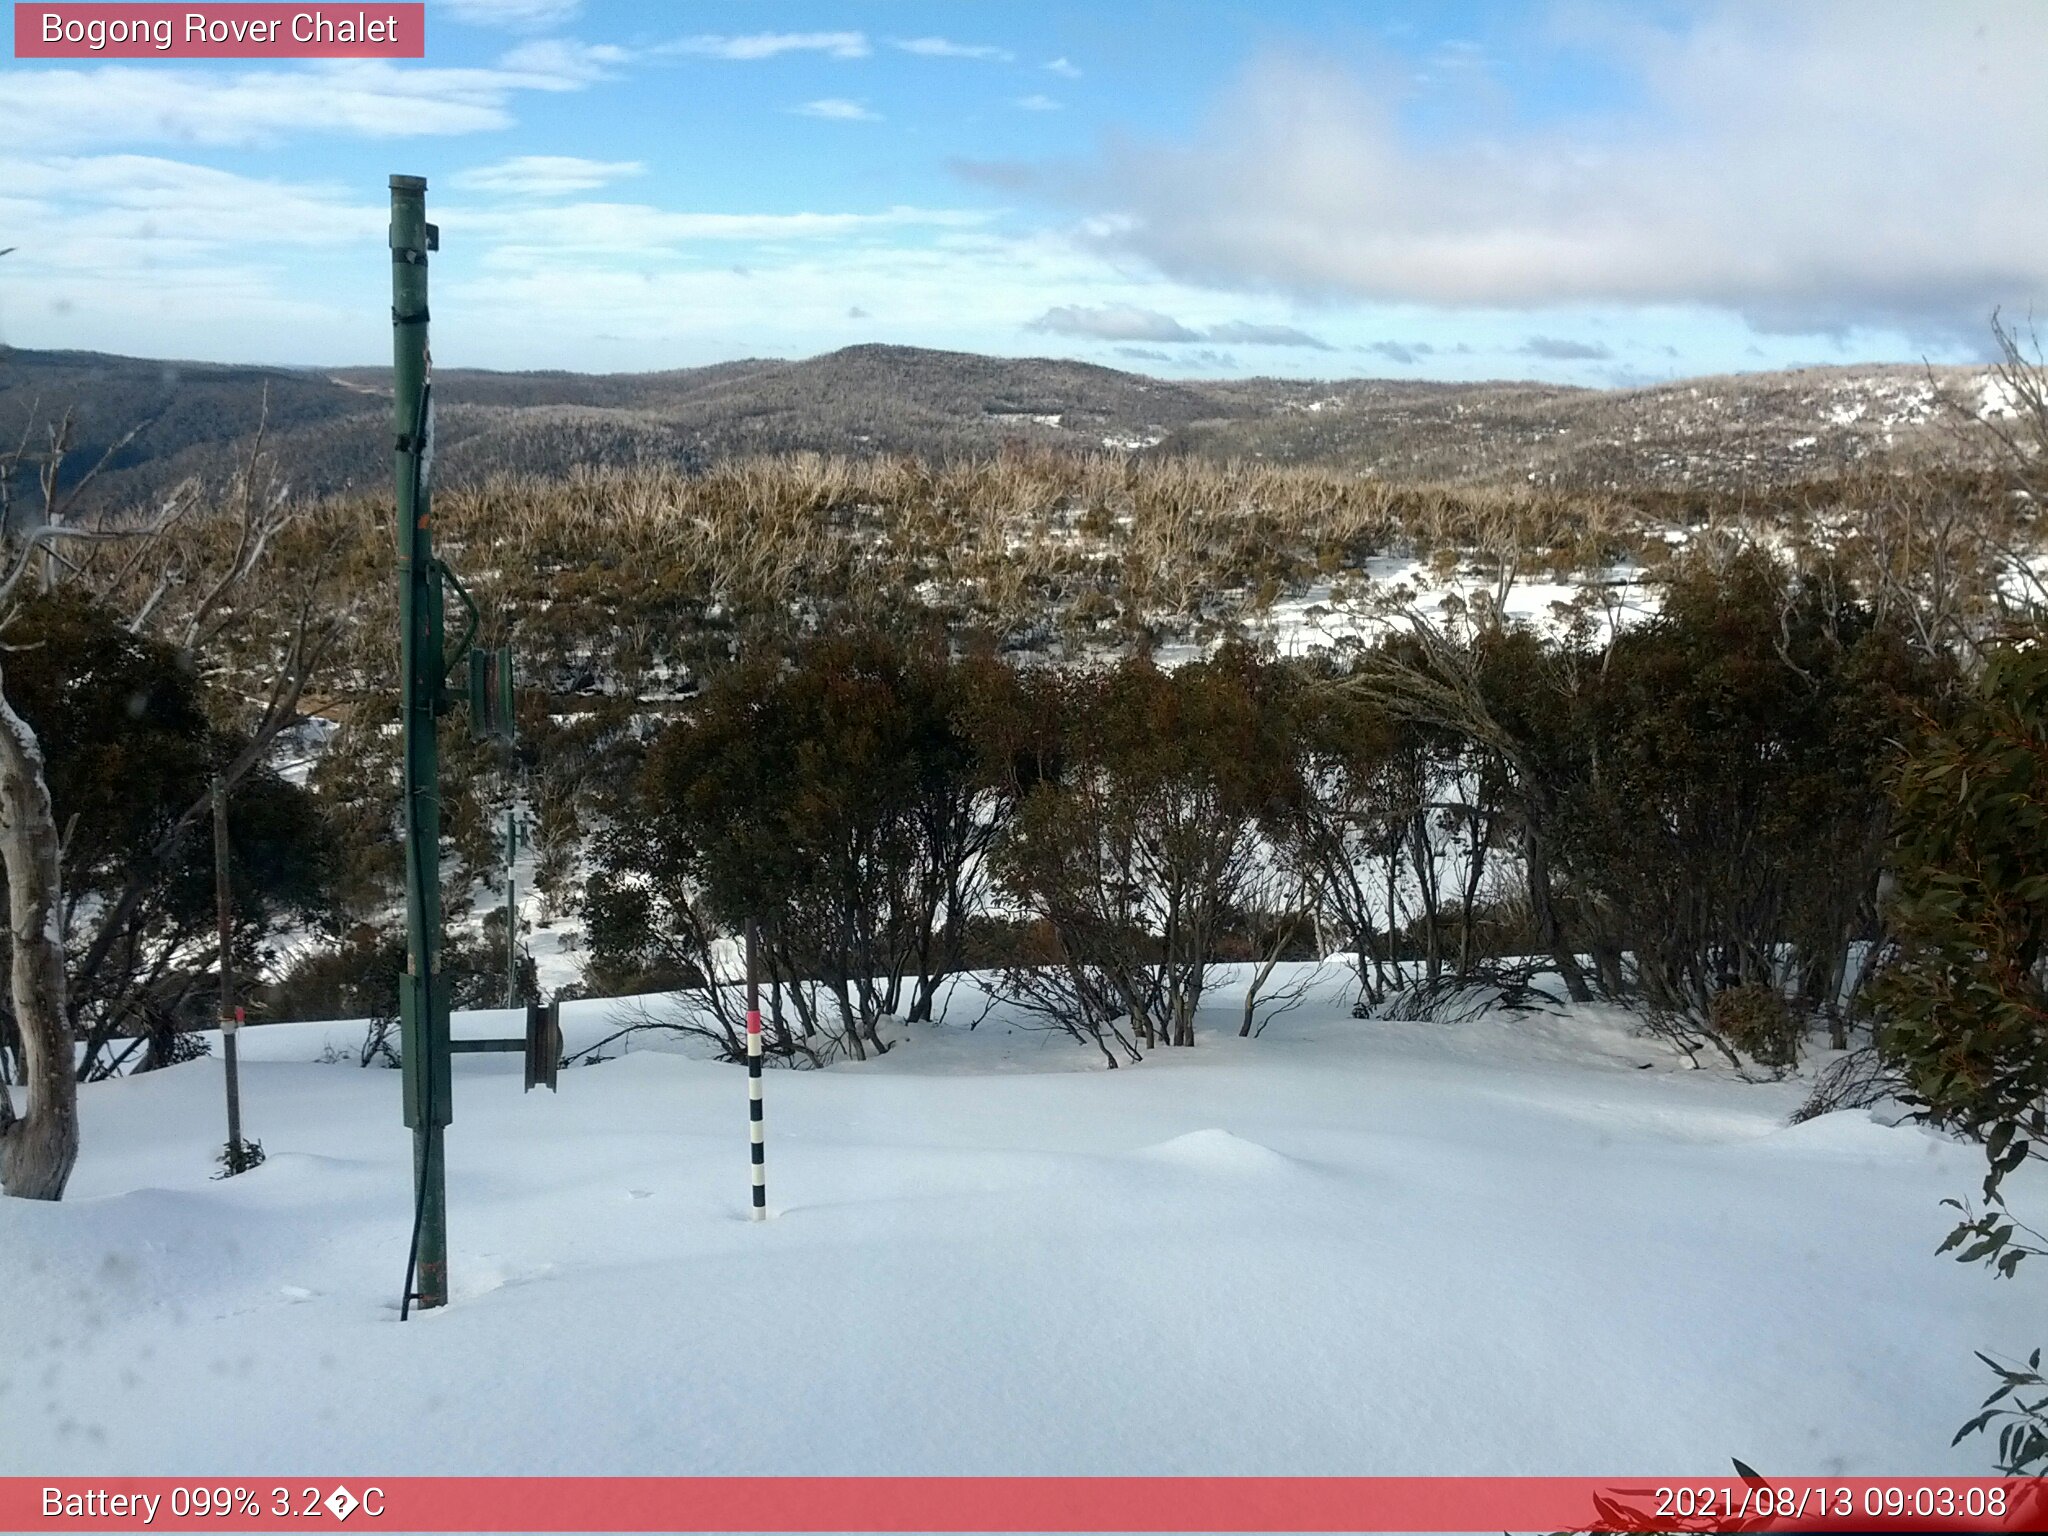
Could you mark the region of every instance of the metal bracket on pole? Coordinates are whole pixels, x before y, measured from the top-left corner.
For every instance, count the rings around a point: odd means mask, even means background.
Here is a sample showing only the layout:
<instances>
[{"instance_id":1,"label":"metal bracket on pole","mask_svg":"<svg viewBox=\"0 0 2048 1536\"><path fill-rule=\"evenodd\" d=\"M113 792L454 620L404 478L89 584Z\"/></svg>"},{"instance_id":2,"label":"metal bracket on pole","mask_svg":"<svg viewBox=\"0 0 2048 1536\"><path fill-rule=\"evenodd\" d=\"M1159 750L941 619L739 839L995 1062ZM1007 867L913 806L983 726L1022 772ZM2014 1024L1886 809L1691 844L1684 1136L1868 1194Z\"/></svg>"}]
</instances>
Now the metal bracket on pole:
<instances>
[{"instance_id":1,"label":"metal bracket on pole","mask_svg":"<svg viewBox=\"0 0 2048 1536\"><path fill-rule=\"evenodd\" d=\"M472 739L493 740L509 744L514 740L516 724L513 691L511 650L507 647L490 650L471 648L468 653L469 667L468 690Z\"/></svg>"},{"instance_id":2,"label":"metal bracket on pole","mask_svg":"<svg viewBox=\"0 0 2048 1536\"><path fill-rule=\"evenodd\" d=\"M562 1036L558 1001L545 1004L529 1004L527 1008L527 1030L525 1042L525 1085L528 1092L538 1085L557 1092L558 1069L562 1054Z\"/></svg>"},{"instance_id":3,"label":"metal bracket on pole","mask_svg":"<svg viewBox=\"0 0 2048 1536\"><path fill-rule=\"evenodd\" d=\"M541 1086L557 1092L558 1071L562 1053L562 1036L559 1019L559 1002L527 1005L524 1035L516 1038L461 1039L450 1042L453 1054L523 1053L526 1092Z\"/></svg>"}]
</instances>

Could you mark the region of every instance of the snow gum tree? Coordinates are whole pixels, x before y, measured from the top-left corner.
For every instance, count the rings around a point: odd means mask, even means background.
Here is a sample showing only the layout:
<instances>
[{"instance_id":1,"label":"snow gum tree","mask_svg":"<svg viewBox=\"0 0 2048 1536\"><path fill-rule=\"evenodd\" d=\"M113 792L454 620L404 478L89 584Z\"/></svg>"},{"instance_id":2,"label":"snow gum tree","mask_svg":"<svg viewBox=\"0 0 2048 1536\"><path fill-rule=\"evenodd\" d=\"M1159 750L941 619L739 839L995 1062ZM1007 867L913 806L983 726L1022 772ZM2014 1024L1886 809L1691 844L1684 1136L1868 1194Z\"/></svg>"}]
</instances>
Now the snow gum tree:
<instances>
[{"instance_id":1,"label":"snow gum tree","mask_svg":"<svg viewBox=\"0 0 2048 1536\"><path fill-rule=\"evenodd\" d=\"M59 841L41 749L32 729L8 704L0 690L0 853L9 885L10 995L21 1042L28 1103L25 1113L17 1112L7 1084L0 1080L0 1190L16 1198L60 1199L79 1150L76 1092L66 1000L65 960L61 929L61 867Z\"/></svg>"},{"instance_id":2,"label":"snow gum tree","mask_svg":"<svg viewBox=\"0 0 2048 1536\"><path fill-rule=\"evenodd\" d=\"M1051 926L1079 991L1127 1020L1143 1045L1192 1046L1198 1009L1225 924L1242 901L1258 850L1258 820L1286 803L1291 770L1275 674L1247 652L1229 647L1214 658L1165 673L1141 657L1104 672L1038 680L1058 696L1058 708L1038 713L1058 721L1057 771L1036 781L1020 798L1012 826L996 852L1001 878L1012 900Z\"/></svg>"},{"instance_id":3,"label":"snow gum tree","mask_svg":"<svg viewBox=\"0 0 2048 1536\"><path fill-rule=\"evenodd\" d=\"M71 600L99 606L116 626L173 656L220 714L208 724L210 769L232 792L261 771L279 737L305 719L298 704L332 643L341 617L317 602L335 548L310 549L289 580L254 583L275 537L295 511L264 474L260 425L243 470L216 500L189 485L135 519L83 522L71 516L79 497L127 440L117 440L84 476L65 477L73 424L68 417L48 425L36 450L34 421L12 451L0 450L0 867L8 886L7 995L25 1102L0 1081L0 1191L22 1198L61 1199L78 1154L77 1050L81 1001L115 999L125 1027L137 1021L168 972L185 969L177 939L153 917L211 812L204 784L111 839L83 807L59 820L66 789L52 778L56 759L23 700L18 673L35 665L34 651L16 651L32 606ZM119 843L124 853L109 864L90 911L67 903L67 863ZM66 678L64 691L88 694L105 679Z\"/></svg>"},{"instance_id":4,"label":"snow gum tree","mask_svg":"<svg viewBox=\"0 0 2048 1536\"><path fill-rule=\"evenodd\" d=\"M110 609L61 587L20 604L7 633L6 691L10 705L37 736L62 847L61 933L70 936L66 1005L86 1081L127 1067L167 1065L190 1049L183 1032L213 1023L218 935L212 840L201 831L159 851L160 839L204 793L216 768L238 756L246 743L239 729L210 715L204 689L181 651L131 631ZM243 976L261 972L264 946L281 922L307 927L325 921L333 839L309 794L259 763L246 771L227 803L232 903L230 958ZM10 1009L0 1006L0 1056L16 1048Z\"/></svg>"},{"instance_id":5,"label":"snow gum tree","mask_svg":"<svg viewBox=\"0 0 2048 1536\"><path fill-rule=\"evenodd\" d=\"M62 903L62 849L40 740L7 698L4 664L0 664L0 867L8 878L9 988L26 1089L27 1105L18 1111L5 1079L0 1077L0 1192L19 1198L60 1199L77 1157L78 1131L73 1045L68 1010ZM50 429L48 451L32 457L27 434L11 453L0 454L0 541L4 541L5 575L0 580L0 633L14 614L19 594L55 586L59 546L97 540L102 531L66 526L58 492L70 431L68 418ZM39 520L32 526L17 527L16 485L30 469L40 494Z\"/></svg>"},{"instance_id":6,"label":"snow gum tree","mask_svg":"<svg viewBox=\"0 0 2048 1536\"><path fill-rule=\"evenodd\" d=\"M1935 707L1954 677L1945 660L1918 652L1833 570L1792 573L1759 550L1739 550L1674 568L1659 614L1597 644L1585 633L1548 640L1522 629L1482 624L1466 635L1415 616L1410 631L1366 652L1350 677L1364 703L1425 734L1418 745L1438 762L1438 781L1467 789L1436 802L1472 831L1457 911L1470 934L1486 848L1497 839L1518 856L1530 950L1547 955L1575 1000L1601 993L1642 1003L1660 1030L1688 1050L1709 1042L1734 1057L1739 1049L1716 1022L1716 997L1738 986L1783 992L1794 1030L1752 1036L1777 1067L1812 1018L1825 1019L1840 1042L1858 947L1879 939L1878 887L1892 818L1884 789L1895 747L1917 707ZM1395 794L1350 822L1357 839L1403 802L1436 799ZM1414 883L1431 934L1437 899L1417 857ZM1359 782L1340 756L1311 783ZM1373 851L1389 870L1399 845L1390 835ZM1325 880L1325 891L1342 898L1342 880ZM1426 848L1419 819L1410 843Z\"/></svg>"},{"instance_id":7,"label":"snow gum tree","mask_svg":"<svg viewBox=\"0 0 2048 1536\"><path fill-rule=\"evenodd\" d=\"M1874 623L1870 609L1846 585L1821 575L1794 578L1758 554L1745 554L1720 571L1682 571L1657 617L1622 635L1577 691L1577 720L1589 749L1583 771L1567 791L1560 854L1588 898L1583 904L1626 945L1644 1001L1720 1037L1712 1023L1715 994L1734 985L1786 988L1807 1015L1833 1015L1843 993L1853 946L1875 938L1877 888L1890 822L1884 789L1894 749L1915 704L1935 699L1942 672Z\"/></svg>"},{"instance_id":8,"label":"snow gum tree","mask_svg":"<svg viewBox=\"0 0 2048 1536\"><path fill-rule=\"evenodd\" d=\"M694 713L669 725L650 747L636 782L611 814L584 902L598 975L697 987L722 973L718 946L753 921L771 990L773 1044L791 1056L843 1050L859 1059L886 1048L876 1026L887 1015L929 1016L937 978L958 966L968 913L977 905L996 801L980 752L958 723L964 694L996 660L952 662L938 637L853 627L776 650L764 649L716 677ZM703 1031L737 1048L731 1002L715 986L695 995Z\"/></svg>"}]
</instances>

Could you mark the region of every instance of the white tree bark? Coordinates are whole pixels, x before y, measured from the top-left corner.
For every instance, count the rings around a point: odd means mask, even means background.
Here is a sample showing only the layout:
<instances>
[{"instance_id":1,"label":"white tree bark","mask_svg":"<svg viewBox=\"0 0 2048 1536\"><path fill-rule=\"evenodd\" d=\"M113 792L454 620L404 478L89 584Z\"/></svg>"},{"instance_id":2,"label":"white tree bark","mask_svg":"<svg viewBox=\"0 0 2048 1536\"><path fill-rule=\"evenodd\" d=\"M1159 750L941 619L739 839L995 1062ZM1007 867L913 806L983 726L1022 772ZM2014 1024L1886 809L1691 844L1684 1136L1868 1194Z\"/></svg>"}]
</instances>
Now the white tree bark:
<instances>
[{"instance_id":1,"label":"white tree bark","mask_svg":"<svg viewBox=\"0 0 2048 1536\"><path fill-rule=\"evenodd\" d=\"M60 1200L76 1160L78 1145L77 1088L66 1004L66 976L60 917L62 911L60 845L40 745L31 727L13 709L0 690L0 862L4 862L9 898L11 996L22 1048L27 1093L25 1112L18 1115L4 1085L0 1083L0 1190L11 1197Z\"/></svg>"}]
</instances>

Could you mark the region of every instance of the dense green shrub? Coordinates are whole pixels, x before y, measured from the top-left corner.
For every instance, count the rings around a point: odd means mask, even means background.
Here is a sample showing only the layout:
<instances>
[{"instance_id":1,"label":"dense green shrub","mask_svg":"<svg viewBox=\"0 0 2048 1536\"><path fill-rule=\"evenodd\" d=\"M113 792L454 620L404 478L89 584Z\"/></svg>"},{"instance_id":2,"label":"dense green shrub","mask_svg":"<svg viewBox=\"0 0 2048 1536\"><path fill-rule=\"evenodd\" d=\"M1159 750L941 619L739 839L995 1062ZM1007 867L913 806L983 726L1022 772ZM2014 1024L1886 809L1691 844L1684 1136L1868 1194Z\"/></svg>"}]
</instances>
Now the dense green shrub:
<instances>
[{"instance_id":1,"label":"dense green shrub","mask_svg":"<svg viewBox=\"0 0 2048 1536\"><path fill-rule=\"evenodd\" d=\"M1727 986L1782 988L1802 1012L1819 1013L1839 1003L1854 944L1875 938L1893 741L1907 730L1913 707L1937 698L1944 669L1914 657L1841 582L1792 577L1754 555L1720 570L1693 570L1673 585L1660 616L1619 638L1597 673L1588 673L1575 698L1588 749L1561 818L1560 859L1579 891L1582 922L1601 929L1600 947L1628 952L1644 1001L1702 1023ZM1772 1028L1767 1051L1788 1048L1798 1037Z\"/></svg>"},{"instance_id":2,"label":"dense green shrub","mask_svg":"<svg viewBox=\"0 0 2048 1536\"><path fill-rule=\"evenodd\" d=\"M858 1057L887 1048L876 1028L885 1015L928 1018L938 977L959 967L992 830L993 767L964 725L980 692L1000 696L1015 679L992 657L952 661L939 636L851 628L792 645L787 656L761 652L715 678L694 710L662 731L601 842L584 903L595 979L666 977L681 983L730 971L717 953L721 938L755 924L763 973L774 987L775 1043L791 1054L816 1035ZM695 999L719 1037L734 1036L730 1002L713 989Z\"/></svg>"},{"instance_id":3,"label":"dense green shrub","mask_svg":"<svg viewBox=\"0 0 2048 1536\"><path fill-rule=\"evenodd\" d=\"M1953 723L1925 730L1895 782L1898 817L1893 914L1900 950L1876 986L1886 1054L1904 1071L1908 1094L1930 1120L1985 1140L1993 1159L1987 1193L2043 1139L2044 1100L2048 1100L2048 776L2048 648L2034 642L1997 651Z\"/></svg>"},{"instance_id":4,"label":"dense green shrub","mask_svg":"<svg viewBox=\"0 0 2048 1536\"><path fill-rule=\"evenodd\" d=\"M2048 1145L2048 651L2037 638L1993 650L1974 690L1950 722L1928 722L1897 778L1896 891L1892 908L1899 950L1872 991L1884 1022L1878 1042L1899 1092L1928 1120L1982 1141L1988 1159L1982 1214L1953 1200L1964 1218L1942 1246L1964 1262L1989 1264L2009 1278L2025 1258L2042 1254L2047 1239L2007 1214L2002 1195L2002 1179ZM2038 1473L2048 1460L2048 1396L2037 1349L2024 1366L2007 1366L1980 1355L2001 1383L1956 1441L1998 1425L1999 1468L2010 1474Z\"/></svg>"}]
</instances>

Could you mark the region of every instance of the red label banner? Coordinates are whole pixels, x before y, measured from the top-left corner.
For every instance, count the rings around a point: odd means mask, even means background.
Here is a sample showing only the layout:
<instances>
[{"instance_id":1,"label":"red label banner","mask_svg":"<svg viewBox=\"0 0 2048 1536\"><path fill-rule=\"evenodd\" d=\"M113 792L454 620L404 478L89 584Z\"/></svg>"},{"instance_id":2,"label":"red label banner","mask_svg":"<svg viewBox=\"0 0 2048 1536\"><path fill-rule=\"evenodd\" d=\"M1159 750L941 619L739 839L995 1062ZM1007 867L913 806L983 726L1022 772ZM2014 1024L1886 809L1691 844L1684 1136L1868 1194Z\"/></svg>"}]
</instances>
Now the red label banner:
<instances>
[{"instance_id":1,"label":"red label banner","mask_svg":"<svg viewBox=\"0 0 2048 1536\"><path fill-rule=\"evenodd\" d=\"M1644 1531L1868 1532L2048 1530L2048 1504L2036 1479L1780 1478L1757 1480L1699 1478L829 1477L348 1478L0 1478L0 1531L214 1530L746 1532L1253 1532Z\"/></svg>"},{"instance_id":2,"label":"red label banner","mask_svg":"<svg viewBox=\"0 0 2048 1536\"><path fill-rule=\"evenodd\" d=\"M176 4L154 3L19 3L14 4L14 54L15 58L132 59L262 58L279 59L368 58L423 58L425 54L425 4L418 0L407 3L222 3Z\"/></svg>"}]
</instances>

